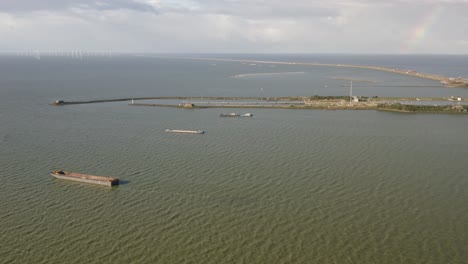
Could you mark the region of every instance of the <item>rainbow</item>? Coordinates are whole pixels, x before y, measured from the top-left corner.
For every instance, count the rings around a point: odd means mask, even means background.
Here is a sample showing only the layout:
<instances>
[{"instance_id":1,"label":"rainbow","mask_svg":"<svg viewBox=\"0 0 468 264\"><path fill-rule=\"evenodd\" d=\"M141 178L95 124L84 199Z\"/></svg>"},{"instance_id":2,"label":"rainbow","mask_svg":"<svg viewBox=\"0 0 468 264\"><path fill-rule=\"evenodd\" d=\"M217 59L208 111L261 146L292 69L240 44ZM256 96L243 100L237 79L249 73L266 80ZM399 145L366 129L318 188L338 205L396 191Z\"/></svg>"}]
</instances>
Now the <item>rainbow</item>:
<instances>
[{"instance_id":1,"label":"rainbow","mask_svg":"<svg viewBox=\"0 0 468 264\"><path fill-rule=\"evenodd\" d=\"M414 51L427 35L431 27L436 21L440 14L442 9L440 5L435 5L422 17L411 30L409 34L409 37L405 44L401 49L400 52L404 54L410 53L410 52Z\"/></svg>"}]
</instances>

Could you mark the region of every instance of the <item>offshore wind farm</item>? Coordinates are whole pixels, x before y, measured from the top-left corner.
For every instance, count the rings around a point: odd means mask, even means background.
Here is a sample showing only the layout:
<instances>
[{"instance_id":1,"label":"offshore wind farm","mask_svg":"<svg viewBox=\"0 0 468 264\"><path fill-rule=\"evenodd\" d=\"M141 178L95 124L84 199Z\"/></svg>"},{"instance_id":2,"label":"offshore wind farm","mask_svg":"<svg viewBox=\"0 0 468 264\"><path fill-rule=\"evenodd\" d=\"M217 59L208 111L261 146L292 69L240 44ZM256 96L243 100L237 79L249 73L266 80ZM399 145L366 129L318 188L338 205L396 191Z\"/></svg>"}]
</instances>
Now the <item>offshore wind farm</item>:
<instances>
[{"instance_id":1,"label":"offshore wind farm","mask_svg":"<svg viewBox=\"0 0 468 264\"><path fill-rule=\"evenodd\" d=\"M66 50L68 51L60 50L62 51L54 50L55 51L49 50L45 51L37 50L28 50L15 52L5 53L8 55L15 55L21 57L28 57L33 58L39 60L44 56L51 57L57 57L66 58L79 59L81 60L85 58L94 57L102 57L113 58L113 51L93 51L77 49L73 50Z\"/></svg>"}]
</instances>

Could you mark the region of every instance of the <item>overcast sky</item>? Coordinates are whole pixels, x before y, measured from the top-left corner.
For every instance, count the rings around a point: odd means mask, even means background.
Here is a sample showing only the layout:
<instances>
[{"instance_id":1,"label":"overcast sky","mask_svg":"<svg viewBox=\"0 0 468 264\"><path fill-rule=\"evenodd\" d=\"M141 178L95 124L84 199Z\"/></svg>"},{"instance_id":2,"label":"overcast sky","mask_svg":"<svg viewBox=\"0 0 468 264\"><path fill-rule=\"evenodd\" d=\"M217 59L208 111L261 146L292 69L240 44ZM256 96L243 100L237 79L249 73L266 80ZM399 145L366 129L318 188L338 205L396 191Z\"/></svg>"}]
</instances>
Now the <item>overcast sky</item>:
<instances>
[{"instance_id":1,"label":"overcast sky","mask_svg":"<svg viewBox=\"0 0 468 264\"><path fill-rule=\"evenodd\" d=\"M468 0L0 0L0 51L39 50L43 51L92 50L107 50L117 52L135 52L244 53L373 53L400 54L413 53L468 54Z\"/></svg>"}]
</instances>

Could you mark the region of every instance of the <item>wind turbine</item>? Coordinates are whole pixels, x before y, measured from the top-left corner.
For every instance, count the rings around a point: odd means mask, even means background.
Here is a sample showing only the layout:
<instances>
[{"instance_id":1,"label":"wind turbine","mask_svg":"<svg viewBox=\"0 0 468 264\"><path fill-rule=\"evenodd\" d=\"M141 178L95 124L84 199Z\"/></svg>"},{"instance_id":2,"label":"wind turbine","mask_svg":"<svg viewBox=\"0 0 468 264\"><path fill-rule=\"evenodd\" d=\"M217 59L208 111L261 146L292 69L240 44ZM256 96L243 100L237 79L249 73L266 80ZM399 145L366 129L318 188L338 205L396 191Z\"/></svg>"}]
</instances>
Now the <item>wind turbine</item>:
<instances>
[{"instance_id":1,"label":"wind turbine","mask_svg":"<svg viewBox=\"0 0 468 264\"><path fill-rule=\"evenodd\" d=\"M38 60L42 59L41 58L40 51L36 50L34 53L34 57Z\"/></svg>"}]
</instances>

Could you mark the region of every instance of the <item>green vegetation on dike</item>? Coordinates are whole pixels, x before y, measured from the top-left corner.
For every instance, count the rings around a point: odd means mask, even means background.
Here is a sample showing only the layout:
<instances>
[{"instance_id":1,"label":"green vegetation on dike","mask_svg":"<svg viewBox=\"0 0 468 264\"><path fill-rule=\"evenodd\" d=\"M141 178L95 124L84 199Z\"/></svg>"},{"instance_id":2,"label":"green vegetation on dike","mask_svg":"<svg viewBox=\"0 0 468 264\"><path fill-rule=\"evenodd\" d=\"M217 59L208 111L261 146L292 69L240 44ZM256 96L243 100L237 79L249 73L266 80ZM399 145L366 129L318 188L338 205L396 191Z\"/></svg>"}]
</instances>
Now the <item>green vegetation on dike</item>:
<instances>
[{"instance_id":1,"label":"green vegetation on dike","mask_svg":"<svg viewBox=\"0 0 468 264\"><path fill-rule=\"evenodd\" d=\"M435 113L433 112L454 113L468 113L468 105L458 105L460 104L452 105L410 105L404 104L397 103L393 104L379 104L376 109L383 110L395 111L404 112L430 112Z\"/></svg>"}]
</instances>

